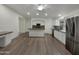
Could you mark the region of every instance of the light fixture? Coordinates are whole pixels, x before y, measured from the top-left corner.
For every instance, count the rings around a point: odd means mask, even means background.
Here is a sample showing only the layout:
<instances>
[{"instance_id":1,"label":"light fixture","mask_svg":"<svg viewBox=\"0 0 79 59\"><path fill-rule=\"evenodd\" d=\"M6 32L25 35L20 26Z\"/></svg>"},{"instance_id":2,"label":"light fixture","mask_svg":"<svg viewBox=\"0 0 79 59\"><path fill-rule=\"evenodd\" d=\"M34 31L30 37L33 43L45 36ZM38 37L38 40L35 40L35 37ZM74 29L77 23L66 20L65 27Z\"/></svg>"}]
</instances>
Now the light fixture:
<instances>
[{"instance_id":1,"label":"light fixture","mask_svg":"<svg viewBox=\"0 0 79 59\"><path fill-rule=\"evenodd\" d=\"M36 15L39 15L39 13L36 13Z\"/></svg>"},{"instance_id":2,"label":"light fixture","mask_svg":"<svg viewBox=\"0 0 79 59\"><path fill-rule=\"evenodd\" d=\"M63 15L59 14L57 15L60 17Z\"/></svg>"},{"instance_id":3,"label":"light fixture","mask_svg":"<svg viewBox=\"0 0 79 59\"><path fill-rule=\"evenodd\" d=\"M40 10L40 11L44 9L44 7L42 6L38 6L37 9Z\"/></svg>"},{"instance_id":4,"label":"light fixture","mask_svg":"<svg viewBox=\"0 0 79 59\"><path fill-rule=\"evenodd\" d=\"M45 4L38 4L37 6L37 10L41 11L47 7L47 5Z\"/></svg>"},{"instance_id":5,"label":"light fixture","mask_svg":"<svg viewBox=\"0 0 79 59\"><path fill-rule=\"evenodd\" d=\"M46 16L49 14L45 13L45 17Z\"/></svg>"},{"instance_id":6,"label":"light fixture","mask_svg":"<svg viewBox=\"0 0 79 59\"><path fill-rule=\"evenodd\" d=\"M27 12L27 15L30 15L30 12Z\"/></svg>"}]
</instances>

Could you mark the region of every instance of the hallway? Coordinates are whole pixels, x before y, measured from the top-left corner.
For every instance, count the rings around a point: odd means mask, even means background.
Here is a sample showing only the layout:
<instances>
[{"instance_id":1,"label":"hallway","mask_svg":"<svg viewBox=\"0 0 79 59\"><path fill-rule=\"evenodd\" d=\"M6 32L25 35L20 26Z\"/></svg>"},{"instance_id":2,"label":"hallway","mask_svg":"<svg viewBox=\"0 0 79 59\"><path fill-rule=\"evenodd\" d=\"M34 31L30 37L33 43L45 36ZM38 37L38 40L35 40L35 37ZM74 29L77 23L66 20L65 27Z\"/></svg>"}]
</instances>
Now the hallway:
<instances>
[{"instance_id":1,"label":"hallway","mask_svg":"<svg viewBox=\"0 0 79 59\"><path fill-rule=\"evenodd\" d=\"M7 55L70 55L70 53L65 49L64 45L59 42L59 41L51 37L53 36L46 34L45 37L41 38L36 37L38 38L34 37L36 38L32 37L34 38L30 38L29 39L28 34L21 34L20 36L15 39L14 38L14 42L13 40L12 43L8 46L4 48L0 48L0 52L3 52L1 53L0 54ZM27 36L26 37L26 35L27 35Z\"/></svg>"}]
</instances>

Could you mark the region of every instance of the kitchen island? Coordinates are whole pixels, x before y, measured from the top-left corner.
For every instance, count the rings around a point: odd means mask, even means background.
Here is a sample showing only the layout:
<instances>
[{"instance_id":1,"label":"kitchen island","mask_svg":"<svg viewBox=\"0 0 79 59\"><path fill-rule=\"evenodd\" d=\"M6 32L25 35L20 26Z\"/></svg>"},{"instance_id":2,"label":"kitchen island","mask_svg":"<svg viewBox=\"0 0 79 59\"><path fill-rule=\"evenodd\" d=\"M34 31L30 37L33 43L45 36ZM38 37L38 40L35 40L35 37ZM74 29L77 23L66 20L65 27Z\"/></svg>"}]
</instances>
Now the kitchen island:
<instances>
[{"instance_id":1,"label":"kitchen island","mask_svg":"<svg viewBox=\"0 0 79 59\"><path fill-rule=\"evenodd\" d=\"M33 29L35 28L30 28L29 31L29 37L44 37L45 34L45 30L43 29L35 29L37 28Z\"/></svg>"}]
</instances>

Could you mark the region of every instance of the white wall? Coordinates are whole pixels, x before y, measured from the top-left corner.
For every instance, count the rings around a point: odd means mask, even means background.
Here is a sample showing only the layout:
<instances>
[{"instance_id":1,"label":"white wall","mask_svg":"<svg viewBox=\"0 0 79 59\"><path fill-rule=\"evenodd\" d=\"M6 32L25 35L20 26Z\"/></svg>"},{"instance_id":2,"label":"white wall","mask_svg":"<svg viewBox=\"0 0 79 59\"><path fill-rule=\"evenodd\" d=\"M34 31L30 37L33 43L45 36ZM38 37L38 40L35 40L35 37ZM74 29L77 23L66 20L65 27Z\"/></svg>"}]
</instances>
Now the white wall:
<instances>
[{"instance_id":1,"label":"white wall","mask_svg":"<svg viewBox=\"0 0 79 59\"><path fill-rule=\"evenodd\" d=\"M19 33L19 20L18 19L19 15L8 8L3 5L0 5L0 31L13 31L13 32L10 37L12 39L16 37Z\"/></svg>"},{"instance_id":2,"label":"white wall","mask_svg":"<svg viewBox=\"0 0 79 59\"><path fill-rule=\"evenodd\" d=\"M31 27L32 27L32 25L34 25L34 24L39 22L39 20L42 20L40 22L43 25L45 24L45 33L49 33L49 34L52 34L52 27L53 27L53 25L55 25L55 20L52 20L52 19L45 19L45 18L33 18L31 19ZM34 23L33 20L35 20ZM36 20L38 20L37 22ZM36 22L35 21L36 21Z\"/></svg>"},{"instance_id":3,"label":"white wall","mask_svg":"<svg viewBox=\"0 0 79 59\"><path fill-rule=\"evenodd\" d=\"M51 19L46 19L45 24L45 28L46 28L45 32L51 34L52 34L52 29L55 24L55 20Z\"/></svg>"},{"instance_id":4,"label":"white wall","mask_svg":"<svg viewBox=\"0 0 79 59\"><path fill-rule=\"evenodd\" d=\"M26 32L29 32L29 28L31 28L31 18L29 17L30 18L27 17L25 21L26 23Z\"/></svg>"}]
</instances>

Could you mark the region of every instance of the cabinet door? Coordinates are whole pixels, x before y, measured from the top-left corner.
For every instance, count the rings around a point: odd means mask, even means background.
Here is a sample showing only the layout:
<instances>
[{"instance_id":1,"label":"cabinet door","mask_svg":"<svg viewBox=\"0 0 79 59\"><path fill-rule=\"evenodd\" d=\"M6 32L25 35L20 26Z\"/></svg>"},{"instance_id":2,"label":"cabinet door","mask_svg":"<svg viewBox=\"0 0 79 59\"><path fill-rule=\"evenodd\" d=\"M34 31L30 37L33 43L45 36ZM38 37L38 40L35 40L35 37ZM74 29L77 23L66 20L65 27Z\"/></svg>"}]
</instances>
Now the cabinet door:
<instances>
[{"instance_id":1,"label":"cabinet door","mask_svg":"<svg viewBox=\"0 0 79 59\"><path fill-rule=\"evenodd\" d=\"M66 33L61 33L61 39L62 43L66 44L65 39L66 41Z\"/></svg>"},{"instance_id":2,"label":"cabinet door","mask_svg":"<svg viewBox=\"0 0 79 59\"><path fill-rule=\"evenodd\" d=\"M65 33L60 32L62 31L56 31L55 29L54 34L55 38L57 39L64 44L65 44Z\"/></svg>"}]
</instances>

